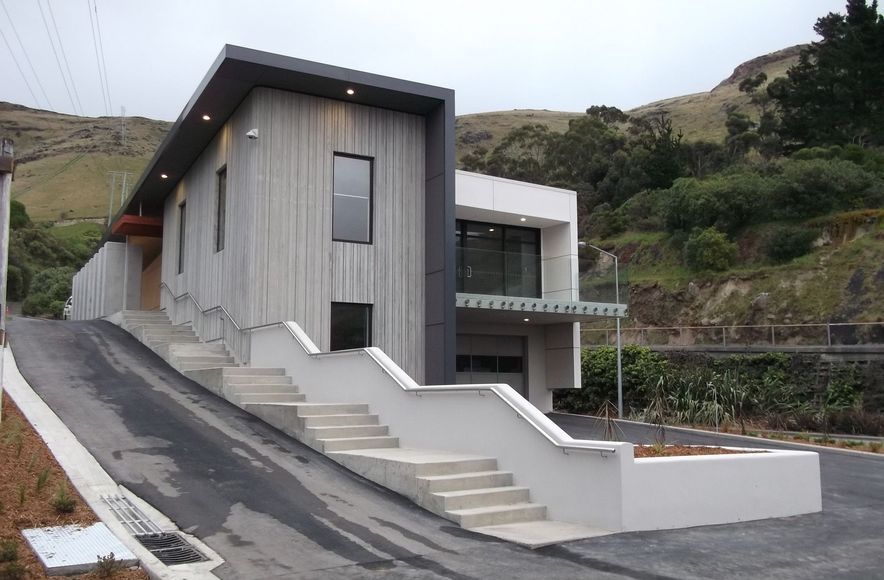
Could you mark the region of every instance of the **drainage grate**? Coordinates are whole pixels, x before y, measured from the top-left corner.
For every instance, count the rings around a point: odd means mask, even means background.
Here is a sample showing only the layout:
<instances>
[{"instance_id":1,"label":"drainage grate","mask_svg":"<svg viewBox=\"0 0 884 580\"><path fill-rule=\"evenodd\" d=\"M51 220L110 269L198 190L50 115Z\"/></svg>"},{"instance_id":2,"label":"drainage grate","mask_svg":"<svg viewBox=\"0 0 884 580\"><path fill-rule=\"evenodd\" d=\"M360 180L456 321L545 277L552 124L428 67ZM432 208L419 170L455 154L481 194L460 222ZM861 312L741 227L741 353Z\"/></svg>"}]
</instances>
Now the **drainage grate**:
<instances>
[{"instance_id":1,"label":"drainage grate","mask_svg":"<svg viewBox=\"0 0 884 580\"><path fill-rule=\"evenodd\" d=\"M163 533L161 529L127 498L120 496L101 496L101 498L109 507L117 518L129 531L133 536Z\"/></svg>"},{"instance_id":2,"label":"drainage grate","mask_svg":"<svg viewBox=\"0 0 884 580\"><path fill-rule=\"evenodd\" d=\"M198 550L178 535L174 533L163 532L156 534L135 535L135 538L164 564L169 565L184 564L200 562L208 560Z\"/></svg>"}]
</instances>

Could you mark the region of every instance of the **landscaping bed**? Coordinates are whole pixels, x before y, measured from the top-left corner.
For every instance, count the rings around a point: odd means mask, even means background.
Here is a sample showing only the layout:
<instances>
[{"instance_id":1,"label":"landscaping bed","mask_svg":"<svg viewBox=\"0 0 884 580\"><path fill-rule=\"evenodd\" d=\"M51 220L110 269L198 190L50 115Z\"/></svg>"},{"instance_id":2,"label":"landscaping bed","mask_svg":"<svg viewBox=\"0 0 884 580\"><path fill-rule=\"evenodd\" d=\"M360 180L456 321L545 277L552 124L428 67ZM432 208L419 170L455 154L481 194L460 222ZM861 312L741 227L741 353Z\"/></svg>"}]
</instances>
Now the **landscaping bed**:
<instances>
[{"instance_id":1,"label":"landscaping bed","mask_svg":"<svg viewBox=\"0 0 884 580\"><path fill-rule=\"evenodd\" d=\"M48 578L41 564L22 536L21 529L74 524L89 525L99 520L77 492L45 444L7 395L3 397L2 422L0 429L0 579L7 580ZM139 569L122 569L101 574L97 571L69 577L81 579L113 578L120 580L147 580L147 574Z\"/></svg>"},{"instance_id":2,"label":"landscaping bed","mask_svg":"<svg viewBox=\"0 0 884 580\"><path fill-rule=\"evenodd\" d=\"M642 458L663 457L695 456L706 455L717 455L751 453L763 453L764 451L741 450L729 449L721 447L678 445L634 445L634 457L638 459Z\"/></svg>"}]
</instances>

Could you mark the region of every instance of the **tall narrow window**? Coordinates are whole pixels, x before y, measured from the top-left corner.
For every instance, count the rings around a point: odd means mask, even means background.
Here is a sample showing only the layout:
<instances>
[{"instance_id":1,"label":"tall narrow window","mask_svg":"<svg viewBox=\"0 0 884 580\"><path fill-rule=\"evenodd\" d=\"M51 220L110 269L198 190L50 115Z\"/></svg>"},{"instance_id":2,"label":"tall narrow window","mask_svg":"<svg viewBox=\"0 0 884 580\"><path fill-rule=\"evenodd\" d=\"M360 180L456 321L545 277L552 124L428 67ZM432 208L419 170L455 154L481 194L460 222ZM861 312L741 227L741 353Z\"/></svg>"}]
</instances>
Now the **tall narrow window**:
<instances>
[{"instance_id":1,"label":"tall narrow window","mask_svg":"<svg viewBox=\"0 0 884 580\"><path fill-rule=\"evenodd\" d=\"M373 174L372 159L341 154L334 155L333 199L333 240L338 241L365 243L371 243L372 225L371 212L372 214Z\"/></svg>"},{"instance_id":2,"label":"tall narrow window","mask_svg":"<svg viewBox=\"0 0 884 580\"><path fill-rule=\"evenodd\" d=\"M182 202L179 206L179 222L178 257L178 273L180 274L184 272L185 249L186 216L186 202Z\"/></svg>"},{"instance_id":3,"label":"tall narrow window","mask_svg":"<svg viewBox=\"0 0 884 580\"><path fill-rule=\"evenodd\" d=\"M218 173L217 194L215 251L218 252L224 249L225 246L226 220L227 169L225 165Z\"/></svg>"},{"instance_id":4,"label":"tall narrow window","mask_svg":"<svg viewBox=\"0 0 884 580\"><path fill-rule=\"evenodd\" d=\"M331 307L331 326L330 351L369 347L371 343L371 304L341 303L332 302Z\"/></svg>"}]
</instances>

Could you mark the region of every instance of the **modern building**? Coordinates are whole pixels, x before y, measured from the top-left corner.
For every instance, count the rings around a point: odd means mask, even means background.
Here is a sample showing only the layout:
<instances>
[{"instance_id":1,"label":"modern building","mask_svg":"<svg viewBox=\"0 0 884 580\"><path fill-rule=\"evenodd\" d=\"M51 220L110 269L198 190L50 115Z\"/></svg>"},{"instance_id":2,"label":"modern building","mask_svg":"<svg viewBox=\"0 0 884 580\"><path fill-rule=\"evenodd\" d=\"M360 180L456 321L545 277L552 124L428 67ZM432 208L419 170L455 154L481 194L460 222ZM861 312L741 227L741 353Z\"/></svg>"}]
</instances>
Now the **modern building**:
<instances>
[{"instance_id":1,"label":"modern building","mask_svg":"<svg viewBox=\"0 0 884 580\"><path fill-rule=\"evenodd\" d=\"M248 329L283 321L296 321L323 351L377 346L420 384L508 383L543 411L551 410L553 389L580 385L579 324L582 320L625 314L625 306L613 300L581 301L575 192L454 171L454 91L227 45L170 131L116 218L104 246L74 279L73 319L94 318L126 309L165 309L174 323L190 323L202 340L222 340L238 362L249 363Z\"/></svg>"}]
</instances>

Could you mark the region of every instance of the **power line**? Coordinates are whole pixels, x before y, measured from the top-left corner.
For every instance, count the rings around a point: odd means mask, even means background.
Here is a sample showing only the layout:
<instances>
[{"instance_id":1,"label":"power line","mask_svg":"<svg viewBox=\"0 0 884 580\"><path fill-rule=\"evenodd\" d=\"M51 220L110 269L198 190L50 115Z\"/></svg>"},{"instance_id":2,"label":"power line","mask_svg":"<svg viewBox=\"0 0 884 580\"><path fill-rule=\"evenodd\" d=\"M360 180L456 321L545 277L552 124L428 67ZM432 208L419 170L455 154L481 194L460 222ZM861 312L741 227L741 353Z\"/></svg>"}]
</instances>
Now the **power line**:
<instances>
[{"instance_id":1,"label":"power line","mask_svg":"<svg viewBox=\"0 0 884 580\"><path fill-rule=\"evenodd\" d=\"M78 112L71 91L64 73L61 64L49 27L48 23L45 16L41 1L37 0L37 3L44 26L50 41L50 44L65 88L73 109L76 114Z\"/></svg>"},{"instance_id":2,"label":"power line","mask_svg":"<svg viewBox=\"0 0 884 580\"><path fill-rule=\"evenodd\" d=\"M53 26L58 42L59 47L61 51L65 66L70 80L74 95L76 98L77 104L80 110L80 114L83 115L83 109L72 73L69 64L63 44L57 26L50 0L46 0L47 5Z\"/></svg>"},{"instance_id":3,"label":"power line","mask_svg":"<svg viewBox=\"0 0 884 580\"><path fill-rule=\"evenodd\" d=\"M32 63L21 39L18 33L14 23L7 9L3 0L0 0L0 5L3 9L6 15L14 34L32 74L49 108L52 109L53 107L49 98Z\"/></svg>"},{"instance_id":4,"label":"power line","mask_svg":"<svg viewBox=\"0 0 884 580\"><path fill-rule=\"evenodd\" d=\"M107 99L104 77L102 70L97 39L96 35L94 19L92 13L92 5L90 0L86 0L87 4L87 11L89 12L90 22L92 32L93 44L101 89L102 98L107 116L111 116L111 113Z\"/></svg>"},{"instance_id":5,"label":"power line","mask_svg":"<svg viewBox=\"0 0 884 580\"><path fill-rule=\"evenodd\" d=\"M99 46L104 73L105 83L105 88L107 92L107 97L110 111L113 111L109 82L106 63L103 49L102 34L101 36L100 22L97 9L97 0L93 0L95 15L96 28L98 33Z\"/></svg>"},{"instance_id":6,"label":"power line","mask_svg":"<svg viewBox=\"0 0 884 580\"><path fill-rule=\"evenodd\" d=\"M0 28L0 37L2 37L4 43L9 50L11 56L26 85L28 90L32 97L39 107L41 107L40 103L33 91L33 90L18 61L5 35Z\"/></svg>"}]
</instances>

